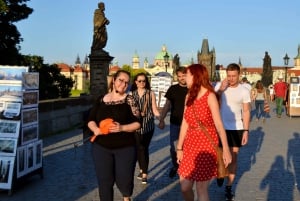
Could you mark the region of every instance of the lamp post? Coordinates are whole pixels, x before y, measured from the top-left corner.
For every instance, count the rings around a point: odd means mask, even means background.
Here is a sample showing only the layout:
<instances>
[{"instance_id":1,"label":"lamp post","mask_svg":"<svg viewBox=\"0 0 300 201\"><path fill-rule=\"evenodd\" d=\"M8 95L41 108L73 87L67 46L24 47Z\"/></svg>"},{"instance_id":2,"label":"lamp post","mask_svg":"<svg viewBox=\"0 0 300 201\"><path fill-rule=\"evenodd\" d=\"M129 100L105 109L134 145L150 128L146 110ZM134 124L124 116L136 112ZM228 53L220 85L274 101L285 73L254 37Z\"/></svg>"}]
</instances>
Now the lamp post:
<instances>
[{"instance_id":1,"label":"lamp post","mask_svg":"<svg viewBox=\"0 0 300 201\"><path fill-rule=\"evenodd\" d=\"M286 52L286 55L282 58L284 59L285 71L285 82L287 82L287 71L289 60L290 59L287 54Z\"/></svg>"},{"instance_id":2,"label":"lamp post","mask_svg":"<svg viewBox=\"0 0 300 201\"><path fill-rule=\"evenodd\" d=\"M168 60L169 62L169 56L167 52L166 52L164 56L165 72L167 72L167 68L169 63Z\"/></svg>"}]
</instances>

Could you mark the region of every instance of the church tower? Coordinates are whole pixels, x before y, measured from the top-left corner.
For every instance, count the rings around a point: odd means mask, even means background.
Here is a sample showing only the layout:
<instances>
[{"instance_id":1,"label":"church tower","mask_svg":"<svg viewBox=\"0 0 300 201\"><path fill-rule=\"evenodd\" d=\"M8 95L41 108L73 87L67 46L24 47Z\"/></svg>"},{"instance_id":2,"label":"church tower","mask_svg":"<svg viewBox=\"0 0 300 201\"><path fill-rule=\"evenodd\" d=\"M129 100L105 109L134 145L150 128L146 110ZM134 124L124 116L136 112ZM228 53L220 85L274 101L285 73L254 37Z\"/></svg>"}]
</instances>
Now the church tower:
<instances>
[{"instance_id":1,"label":"church tower","mask_svg":"<svg viewBox=\"0 0 300 201\"><path fill-rule=\"evenodd\" d=\"M294 64L295 68L300 69L300 45L298 45L298 54L294 59Z\"/></svg>"},{"instance_id":2,"label":"church tower","mask_svg":"<svg viewBox=\"0 0 300 201\"><path fill-rule=\"evenodd\" d=\"M139 69L140 66L139 57L136 51L135 52L135 53L132 59L132 69Z\"/></svg>"},{"instance_id":3,"label":"church tower","mask_svg":"<svg viewBox=\"0 0 300 201\"><path fill-rule=\"evenodd\" d=\"M209 48L208 39L203 39L202 44L201 53L199 50L197 54L198 63L206 66L209 74L210 79L212 80L216 70L215 66L216 64L216 56L214 47L210 52Z\"/></svg>"}]
</instances>

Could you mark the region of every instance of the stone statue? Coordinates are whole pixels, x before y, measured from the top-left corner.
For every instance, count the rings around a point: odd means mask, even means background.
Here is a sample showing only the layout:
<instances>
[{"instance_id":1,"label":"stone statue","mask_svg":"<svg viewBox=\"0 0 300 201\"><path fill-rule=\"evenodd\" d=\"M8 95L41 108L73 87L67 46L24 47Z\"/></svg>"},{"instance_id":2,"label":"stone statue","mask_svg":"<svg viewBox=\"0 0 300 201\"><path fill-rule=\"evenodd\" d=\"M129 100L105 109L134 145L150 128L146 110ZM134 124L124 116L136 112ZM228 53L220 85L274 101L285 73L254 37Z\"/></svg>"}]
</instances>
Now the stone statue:
<instances>
[{"instance_id":1,"label":"stone statue","mask_svg":"<svg viewBox=\"0 0 300 201\"><path fill-rule=\"evenodd\" d=\"M271 83L272 85L273 75L273 74L271 62L271 58L267 51L265 52L265 56L263 60L263 67L262 80L261 80L264 86L266 87L270 85Z\"/></svg>"},{"instance_id":2,"label":"stone statue","mask_svg":"<svg viewBox=\"0 0 300 201\"><path fill-rule=\"evenodd\" d=\"M180 65L180 58L178 54L176 54L173 59L173 71L176 71L177 69Z\"/></svg>"},{"instance_id":3,"label":"stone statue","mask_svg":"<svg viewBox=\"0 0 300 201\"><path fill-rule=\"evenodd\" d=\"M108 19L106 18L104 13L105 7L104 3L103 2L99 2L101 3L98 3L98 9L95 10L94 15L94 33L93 37L92 50L97 50L102 49L106 46L107 40L107 34L106 25L108 25L110 23Z\"/></svg>"}]
</instances>

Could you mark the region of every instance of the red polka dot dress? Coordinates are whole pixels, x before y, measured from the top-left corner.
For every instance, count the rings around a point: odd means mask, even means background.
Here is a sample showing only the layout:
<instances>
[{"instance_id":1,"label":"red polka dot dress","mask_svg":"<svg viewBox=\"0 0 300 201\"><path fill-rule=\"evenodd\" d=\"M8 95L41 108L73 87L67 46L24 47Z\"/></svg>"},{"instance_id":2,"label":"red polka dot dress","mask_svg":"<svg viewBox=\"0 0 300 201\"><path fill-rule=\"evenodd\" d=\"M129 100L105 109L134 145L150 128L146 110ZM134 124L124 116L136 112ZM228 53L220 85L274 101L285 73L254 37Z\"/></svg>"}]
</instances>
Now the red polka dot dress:
<instances>
[{"instance_id":1,"label":"red polka dot dress","mask_svg":"<svg viewBox=\"0 0 300 201\"><path fill-rule=\"evenodd\" d=\"M198 99L196 99L192 105L186 108L184 115L185 120L187 121L188 127L186 136L183 143L183 157L181 162L179 165L178 173L180 176L192 181L206 181L211 179L217 176L216 161L216 152L209 139L199 127L198 120L202 123L216 144L218 144L218 137L215 126L213 121L211 112L208 106L208 96L210 92L208 90L203 96Z\"/></svg>"}]
</instances>

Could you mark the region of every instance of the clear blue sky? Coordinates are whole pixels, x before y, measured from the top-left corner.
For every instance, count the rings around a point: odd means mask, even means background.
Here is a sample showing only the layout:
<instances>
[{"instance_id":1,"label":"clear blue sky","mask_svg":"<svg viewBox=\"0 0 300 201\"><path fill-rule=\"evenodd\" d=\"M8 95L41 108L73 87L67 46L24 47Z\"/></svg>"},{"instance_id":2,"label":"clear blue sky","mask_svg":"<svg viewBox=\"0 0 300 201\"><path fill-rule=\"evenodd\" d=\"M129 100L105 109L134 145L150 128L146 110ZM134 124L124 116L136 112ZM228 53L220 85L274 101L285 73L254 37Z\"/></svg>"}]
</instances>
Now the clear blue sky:
<instances>
[{"instance_id":1,"label":"clear blue sky","mask_svg":"<svg viewBox=\"0 0 300 201\"><path fill-rule=\"evenodd\" d=\"M300 19L300 0L277 1L265 0L213 0L209 1L191 0L147 0L130 0L126 1L120 0L104 0L106 17L111 21L107 27L108 41L105 50L115 58L112 62L117 62L121 66L125 64L131 64L132 57L136 50L142 63L146 56L151 63L164 44L172 55L179 54L181 63L187 63L193 57L195 62L197 51L201 50L202 40L207 37L209 44L209 49L215 48L216 54L216 63L226 65L232 62L237 62L240 56L243 65L250 67L261 67L265 51L268 51L272 59L272 66L282 66L285 53L289 54L290 60L289 65L293 65L293 58L297 56L297 50L300 43L299 25ZM85 55L89 55L92 42L93 30L93 14L99 1L93 0L31 0L26 4L35 10L28 18L16 24L24 40L21 44L21 53L43 56L46 63L62 62L73 65L78 54L82 63Z\"/></svg>"}]
</instances>

